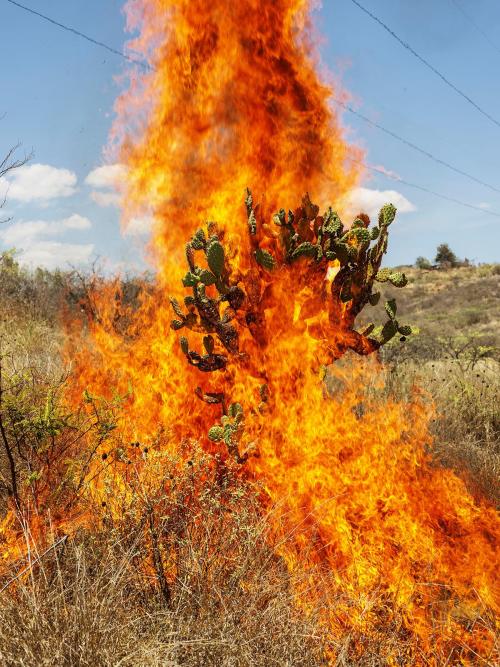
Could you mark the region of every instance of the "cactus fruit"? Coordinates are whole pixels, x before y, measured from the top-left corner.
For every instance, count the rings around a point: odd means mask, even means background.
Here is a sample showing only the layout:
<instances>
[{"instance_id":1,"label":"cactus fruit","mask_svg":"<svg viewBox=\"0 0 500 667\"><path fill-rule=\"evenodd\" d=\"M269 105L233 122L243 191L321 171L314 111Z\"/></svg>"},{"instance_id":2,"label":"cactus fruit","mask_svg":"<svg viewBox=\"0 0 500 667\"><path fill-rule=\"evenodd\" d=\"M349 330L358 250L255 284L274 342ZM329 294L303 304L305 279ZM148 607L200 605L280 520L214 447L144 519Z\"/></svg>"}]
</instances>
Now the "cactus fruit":
<instances>
[{"instance_id":1,"label":"cactus fruit","mask_svg":"<svg viewBox=\"0 0 500 667\"><path fill-rule=\"evenodd\" d=\"M264 223L259 206L255 206L251 191L247 190L245 201L248 226L248 259L243 261L244 271L232 269L230 258L232 254L226 252L215 222L208 223L207 228L197 230L186 247L187 272L182 280L183 286L192 292L184 298L184 307L175 299L169 300L175 316L170 326L175 332L184 328L202 336L201 353L191 349L187 337L180 337L181 350L190 365L205 373L225 370L232 359L234 364L226 378L234 385L234 371L241 359L243 372L247 372L249 358L240 349L240 335L246 327L245 341L250 335L258 346L268 344L273 322L266 314L267 303L262 294L272 294L273 283L281 280L295 285L295 277L323 292L310 300L313 309L324 303L327 308L335 343L326 348L329 356L325 363L332 363L350 349L364 356L375 351L399 333L402 341L418 330L398 323L396 302L392 299L384 304L389 320L377 327L371 324L358 331L354 327L356 317L367 304L377 305L381 293L373 290L375 282L388 283L396 287L403 287L408 283L404 273L381 267L383 257L387 250L388 228L395 220L396 210L392 204L385 205L379 213L378 226L370 227L369 216L360 213L349 229L345 228L338 214L330 206L322 216L307 194L296 211L279 210L272 218L276 232ZM220 424L215 424L209 431L209 440L225 443L228 452L240 462L246 460L247 454L241 454L239 449L245 422L241 405L234 403L227 407L225 393L205 393L198 387L195 392L203 401L221 405L223 413ZM272 408L267 383L249 413L263 415ZM300 317L311 317L310 308L302 308ZM334 278L328 279L329 269L335 266Z\"/></svg>"}]
</instances>

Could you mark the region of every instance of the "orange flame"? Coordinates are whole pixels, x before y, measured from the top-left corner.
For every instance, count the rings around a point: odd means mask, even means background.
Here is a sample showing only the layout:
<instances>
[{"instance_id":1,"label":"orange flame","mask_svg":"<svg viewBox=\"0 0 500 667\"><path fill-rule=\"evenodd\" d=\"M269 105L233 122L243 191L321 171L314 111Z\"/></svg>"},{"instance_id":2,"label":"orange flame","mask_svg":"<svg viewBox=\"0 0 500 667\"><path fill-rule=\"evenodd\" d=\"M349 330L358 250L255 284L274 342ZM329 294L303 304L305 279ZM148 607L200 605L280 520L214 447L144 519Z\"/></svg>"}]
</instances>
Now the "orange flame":
<instances>
[{"instance_id":1,"label":"orange flame","mask_svg":"<svg viewBox=\"0 0 500 667\"><path fill-rule=\"evenodd\" d=\"M327 102L333 91L319 80L314 68L312 33L307 0L217 2L170 1L130 2L127 6L130 27L141 27L141 36L131 46L151 57L155 71L139 81L118 101L119 120L114 130L122 145L122 158L129 168L126 202L128 213L150 209L158 220L154 244L160 273L169 275L178 260L188 235L204 220L217 220L237 234L235 203L239 203L246 187L251 186L259 200L266 197L266 209L273 211L285 194L288 202L299 202L308 188L314 188L314 196L335 201L355 185L358 170L348 158L359 158L359 152L344 141L339 123ZM130 127L137 128L132 137Z\"/></svg>"},{"instance_id":2,"label":"orange flame","mask_svg":"<svg viewBox=\"0 0 500 667\"><path fill-rule=\"evenodd\" d=\"M245 187L251 186L262 206L262 219L287 202L297 203L307 190L325 205L339 200L355 185L358 175L348 158L359 158L358 151L345 142L338 120L327 103L332 91L317 75L308 0L211 0L133 0L126 5L129 24L142 32L132 47L150 57L155 71L132 81L129 91L117 102L119 117L114 132L127 170L125 219L151 212L155 219L152 248L159 271L159 285L143 294L139 309L131 312L121 305L121 293L113 284L96 296L99 318L91 322L92 346L81 349L76 360L75 402L86 388L98 395L127 394L127 420L120 424L124 442L140 441L153 447L160 428L162 446L175 451L186 437L200 440L210 447L205 435L218 416L217 407L204 405L193 393L200 383L207 392L231 385L231 399L255 407L261 382L271 383L272 404L267 412L254 409L247 428L248 448L255 442L261 457L249 459L245 469L262 482L270 501L282 504L287 517L281 551L291 569L307 566L303 559L328 567L334 605L328 619L334 640L356 631L373 641L384 624L408 639L408 652L400 663L387 647L388 664L429 664L437 654L452 664L473 664L475 653L488 656L493 640L489 630L477 620L481 608L495 609L495 546L499 522L493 509L475 501L455 474L432 466L427 456L429 407L417 391L412 404L373 400L380 371L375 361L333 370L339 392L328 401L319 373L321 343L329 320L313 300L315 285L278 275L267 297L268 340L256 343L248 333L241 344L252 361L250 366L237 362L208 378L189 367L169 326L172 317L167 295L178 296L185 240L207 220L215 220L225 229L232 260L245 277L252 277L244 255L248 245L241 203ZM102 475L94 478L92 492L98 500L107 494ZM109 470L118 484L127 474ZM403 621L397 628L396 609Z\"/></svg>"}]
</instances>

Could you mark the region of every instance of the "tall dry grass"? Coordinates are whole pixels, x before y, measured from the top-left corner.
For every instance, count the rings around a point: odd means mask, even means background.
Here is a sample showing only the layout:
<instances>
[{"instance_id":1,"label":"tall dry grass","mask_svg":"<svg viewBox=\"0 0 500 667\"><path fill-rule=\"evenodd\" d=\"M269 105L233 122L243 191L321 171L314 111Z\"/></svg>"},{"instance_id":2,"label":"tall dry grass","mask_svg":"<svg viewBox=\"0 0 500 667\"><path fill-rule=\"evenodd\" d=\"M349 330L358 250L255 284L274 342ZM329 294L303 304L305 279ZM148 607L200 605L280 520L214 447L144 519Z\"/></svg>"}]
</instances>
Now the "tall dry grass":
<instances>
[{"instance_id":1,"label":"tall dry grass","mask_svg":"<svg viewBox=\"0 0 500 667\"><path fill-rule=\"evenodd\" d=\"M0 597L0 664L8 666L143 666L234 667L281 665L327 666L327 640L318 619L322 612L321 601L306 614L296 604L295 593L305 582L292 575L275 551L267 518L262 512L256 491L228 471L224 480L217 479L213 460L194 450L188 463L165 458L158 464L166 478L175 475L175 488L150 498L150 505L142 516L134 502L119 520L107 515L90 530L83 530L60 543L54 536L54 548L39 554L36 543L29 539L32 567L19 579L5 577ZM155 558L157 548L169 573L166 596Z\"/></svg>"}]
</instances>

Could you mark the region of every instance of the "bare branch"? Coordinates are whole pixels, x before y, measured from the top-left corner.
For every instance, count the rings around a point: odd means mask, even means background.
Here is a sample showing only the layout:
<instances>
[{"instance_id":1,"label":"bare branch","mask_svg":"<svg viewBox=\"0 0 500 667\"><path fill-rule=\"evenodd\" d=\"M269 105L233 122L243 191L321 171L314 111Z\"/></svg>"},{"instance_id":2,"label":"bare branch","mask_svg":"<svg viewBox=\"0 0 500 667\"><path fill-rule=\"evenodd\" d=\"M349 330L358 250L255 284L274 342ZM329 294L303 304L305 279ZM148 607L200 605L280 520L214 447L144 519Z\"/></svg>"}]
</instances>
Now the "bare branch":
<instances>
[{"instance_id":1,"label":"bare branch","mask_svg":"<svg viewBox=\"0 0 500 667\"><path fill-rule=\"evenodd\" d=\"M0 162L0 179L10 172L23 166L32 158L33 152L26 154L21 158L14 157L21 145L18 143L10 149ZM2 198L4 199L0 199L0 209L4 208L7 199L8 187ZM12 218L8 217L9 218L0 219L0 225L9 222Z\"/></svg>"},{"instance_id":2,"label":"bare branch","mask_svg":"<svg viewBox=\"0 0 500 667\"><path fill-rule=\"evenodd\" d=\"M20 147L21 144L18 143L9 150L5 156L0 162L0 178L4 177L7 173L11 171L25 165L32 157L34 153L26 154L21 158L14 158L16 152Z\"/></svg>"}]
</instances>

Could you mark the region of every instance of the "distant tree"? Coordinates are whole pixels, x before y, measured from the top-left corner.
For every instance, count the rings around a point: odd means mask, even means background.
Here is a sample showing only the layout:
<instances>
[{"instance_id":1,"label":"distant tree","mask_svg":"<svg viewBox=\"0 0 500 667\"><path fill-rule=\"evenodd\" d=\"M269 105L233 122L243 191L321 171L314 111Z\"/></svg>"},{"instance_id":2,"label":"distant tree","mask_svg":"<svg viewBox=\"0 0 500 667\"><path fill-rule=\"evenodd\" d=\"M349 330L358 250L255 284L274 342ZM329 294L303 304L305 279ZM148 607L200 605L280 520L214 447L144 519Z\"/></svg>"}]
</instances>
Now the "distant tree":
<instances>
[{"instance_id":1,"label":"distant tree","mask_svg":"<svg viewBox=\"0 0 500 667\"><path fill-rule=\"evenodd\" d=\"M422 256L418 256L415 262L416 269L417 268L423 270L428 270L432 268L432 265L428 259Z\"/></svg>"},{"instance_id":2,"label":"distant tree","mask_svg":"<svg viewBox=\"0 0 500 667\"><path fill-rule=\"evenodd\" d=\"M440 244L437 248L437 254L436 252L435 262L440 268L453 267L457 266L459 262L456 255L450 248L448 244L444 243L445 244Z\"/></svg>"}]
</instances>

